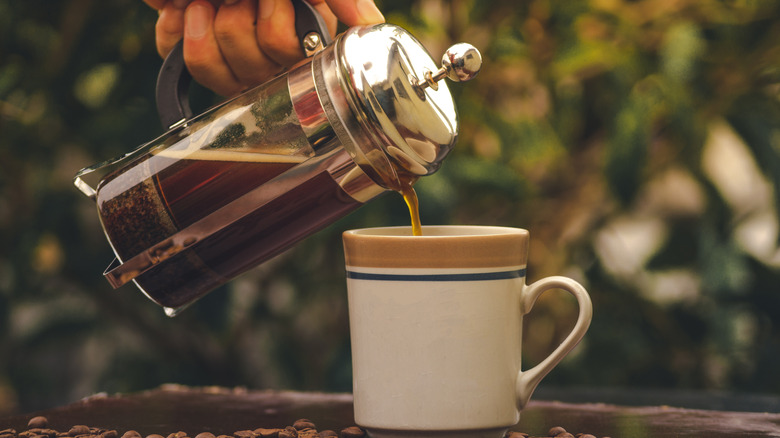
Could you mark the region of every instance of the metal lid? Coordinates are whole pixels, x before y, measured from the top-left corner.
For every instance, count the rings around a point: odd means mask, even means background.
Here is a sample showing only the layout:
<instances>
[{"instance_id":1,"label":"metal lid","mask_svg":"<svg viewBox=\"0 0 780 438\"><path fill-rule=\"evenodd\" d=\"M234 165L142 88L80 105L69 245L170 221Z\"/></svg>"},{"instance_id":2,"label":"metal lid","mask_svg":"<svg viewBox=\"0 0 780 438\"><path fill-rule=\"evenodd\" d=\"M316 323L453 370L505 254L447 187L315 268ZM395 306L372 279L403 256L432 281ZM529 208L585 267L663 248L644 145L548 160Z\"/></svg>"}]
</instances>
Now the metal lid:
<instances>
[{"instance_id":1,"label":"metal lid","mask_svg":"<svg viewBox=\"0 0 780 438\"><path fill-rule=\"evenodd\" d=\"M446 76L456 81L469 80L475 76L481 64L481 57L474 47L462 43L453 47L444 55L443 68L438 67L422 44L403 28L389 24L353 27L339 38L336 50L343 86L353 112L364 130L369 132L374 145L360 145L364 150L379 145L397 170L408 172L413 177L431 174L437 170L441 162L455 144L458 133L458 119L452 96L446 83L437 81Z\"/></svg>"}]
</instances>

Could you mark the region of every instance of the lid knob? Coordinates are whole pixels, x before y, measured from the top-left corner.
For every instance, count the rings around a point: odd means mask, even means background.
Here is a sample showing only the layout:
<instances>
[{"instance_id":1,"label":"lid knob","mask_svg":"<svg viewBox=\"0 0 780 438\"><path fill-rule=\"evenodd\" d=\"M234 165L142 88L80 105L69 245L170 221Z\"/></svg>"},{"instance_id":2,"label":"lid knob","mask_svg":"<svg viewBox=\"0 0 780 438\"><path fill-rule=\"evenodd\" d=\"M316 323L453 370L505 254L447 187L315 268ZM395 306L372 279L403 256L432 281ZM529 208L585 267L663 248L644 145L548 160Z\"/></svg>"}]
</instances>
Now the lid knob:
<instances>
[{"instance_id":1,"label":"lid knob","mask_svg":"<svg viewBox=\"0 0 780 438\"><path fill-rule=\"evenodd\" d=\"M430 87L434 90L438 90L438 81L446 77L455 82L463 82L473 79L478 73L482 64L482 58L480 53L473 45L466 43L458 43L448 48L442 57L442 65L439 71L433 72L426 70L422 79L417 80L415 85L420 92L426 87Z\"/></svg>"}]
</instances>

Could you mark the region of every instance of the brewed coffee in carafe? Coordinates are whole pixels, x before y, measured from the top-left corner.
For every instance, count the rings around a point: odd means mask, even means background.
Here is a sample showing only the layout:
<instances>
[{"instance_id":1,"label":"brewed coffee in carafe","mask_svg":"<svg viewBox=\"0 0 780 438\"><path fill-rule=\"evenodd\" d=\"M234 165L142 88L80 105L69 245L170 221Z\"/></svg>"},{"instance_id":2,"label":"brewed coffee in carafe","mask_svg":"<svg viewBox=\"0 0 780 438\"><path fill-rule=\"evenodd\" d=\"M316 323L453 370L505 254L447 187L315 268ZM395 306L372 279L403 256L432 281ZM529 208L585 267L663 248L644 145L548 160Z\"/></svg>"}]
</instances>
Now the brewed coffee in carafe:
<instances>
[{"instance_id":1,"label":"brewed coffee in carafe","mask_svg":"<svg viewBox=\"0 0 780 438\"><path fill-rule=\"evenodd\" d=\"M467 45L454 45L443 58L439 69L421 44L404 30L391 24L351 28L288 72L198 116L177 121L166 134L119 159L80 171L75 184L95 201L104 231L117 257L104 275L115 288L132 280L147 296L173 314L218 286L283 251L388 190L400 191L421 177L435 172L457 138L457 119L452 98L442 79L445 75L458 82L475 76L482 61L477 50ZM94 187L86 182L91 173L100 180Z\"/></svg>"}]
</instances>

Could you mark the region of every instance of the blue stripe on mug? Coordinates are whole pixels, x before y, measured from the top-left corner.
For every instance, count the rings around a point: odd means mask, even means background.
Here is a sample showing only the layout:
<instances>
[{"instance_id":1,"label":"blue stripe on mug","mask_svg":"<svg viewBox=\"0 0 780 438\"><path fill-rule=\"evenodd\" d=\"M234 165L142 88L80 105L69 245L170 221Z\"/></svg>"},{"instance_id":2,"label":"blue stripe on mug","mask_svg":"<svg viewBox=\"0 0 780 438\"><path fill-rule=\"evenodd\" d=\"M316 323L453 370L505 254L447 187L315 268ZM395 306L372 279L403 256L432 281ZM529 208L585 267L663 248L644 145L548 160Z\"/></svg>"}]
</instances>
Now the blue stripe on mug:
<instances>
[{"instance_id":1,"label":"blue stripe on mug","mask_svg":"<svg viewBox=\"0 0 780 438\"><path fill-rule=\"evenodd\" d=\"M349 279L384 281L434 281L438 282L449 281L475 281L498 280L520 278L526 276L526 269L518 269L509 271L478 273L446 274L382 274L347 271L346 274Z\"/></svg>"}]
</instances>

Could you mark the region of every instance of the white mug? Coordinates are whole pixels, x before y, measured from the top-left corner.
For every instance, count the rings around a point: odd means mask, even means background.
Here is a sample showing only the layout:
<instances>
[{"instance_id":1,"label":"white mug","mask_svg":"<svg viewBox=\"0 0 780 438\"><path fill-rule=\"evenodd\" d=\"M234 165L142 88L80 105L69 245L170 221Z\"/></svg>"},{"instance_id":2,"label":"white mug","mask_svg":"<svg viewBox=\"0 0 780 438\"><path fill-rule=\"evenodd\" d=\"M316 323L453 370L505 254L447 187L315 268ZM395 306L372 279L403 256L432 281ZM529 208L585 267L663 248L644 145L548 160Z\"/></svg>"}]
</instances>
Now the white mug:
<instances>
[{"instance_id":1,"label":"white mug","mask_svg":"<svg viewBox=\"0 0 780 438\"><path fill-rule=\"evenodd\" d=\"M470 437L498 438L519 421L521 411L541 379L569 353L584 336L592 317L591 299L585 289L573 279L555 276L525 286L529 233L524 229L480 226L423 226L423 236L412 236L410 227L375 228L346 231L343 236L345 253L352 355L355 422L375 438ZM547 358L528 370L521 370L522 321L540 295L549 289L563 289L578 299L579 317L570 334Z\"/></svg>"}]
</instances>

